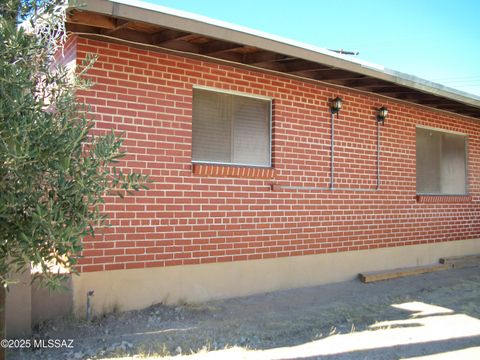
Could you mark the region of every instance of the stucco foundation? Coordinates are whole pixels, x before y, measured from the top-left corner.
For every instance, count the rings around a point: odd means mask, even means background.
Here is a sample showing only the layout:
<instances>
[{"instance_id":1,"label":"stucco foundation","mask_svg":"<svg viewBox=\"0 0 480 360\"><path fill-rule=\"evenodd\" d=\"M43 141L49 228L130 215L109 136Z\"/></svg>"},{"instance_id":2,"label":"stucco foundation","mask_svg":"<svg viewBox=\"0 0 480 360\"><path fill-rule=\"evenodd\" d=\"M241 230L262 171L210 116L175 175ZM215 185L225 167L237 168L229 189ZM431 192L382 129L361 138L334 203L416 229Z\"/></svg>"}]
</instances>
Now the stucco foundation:
<instances>
[{"instance_id":1,"label":"stucco foundation","mask_svg":"<svg viewBox=\"0 0 480 360\"><path fill-rule=\"evenodd\" d=\"M6 334L7 338L25 338L31 336L31 309L32 305L31 292L31 278L29 270L17 275L14 278L15 284L11 285L6 296L6 326L7 330Z\"/></svg>"},{"instance_id":2,"label":"stucco foundation","mask_svg":"<svg viewBox=\"0 0 480 360\"><path fill-rule=\"evenodd\" d=\"M76 315L82 317L85 313L87 291L94 290L93 311L98 314L115 310L123 311L143 308L156 303L200 302L212 299L226 298L298 287L311 286L352 279L360 272L424 265L437 263L440 257L455 256L480 253L480 239L360 251L258 260L194 265L83 273L72 278L74 307Z\"/></svg>"}]
</instances>

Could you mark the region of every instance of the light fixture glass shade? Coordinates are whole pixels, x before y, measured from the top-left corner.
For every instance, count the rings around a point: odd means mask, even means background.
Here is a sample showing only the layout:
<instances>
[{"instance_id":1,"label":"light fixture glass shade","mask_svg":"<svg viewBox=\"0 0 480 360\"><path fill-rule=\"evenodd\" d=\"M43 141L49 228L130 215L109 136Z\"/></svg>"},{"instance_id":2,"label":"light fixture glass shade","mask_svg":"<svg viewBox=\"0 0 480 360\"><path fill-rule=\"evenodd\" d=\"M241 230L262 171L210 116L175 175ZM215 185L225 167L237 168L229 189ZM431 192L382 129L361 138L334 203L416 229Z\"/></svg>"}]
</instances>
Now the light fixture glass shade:
<instances>
[{"instance_id":1,"label":"light fixture glass shade","mask_svg":"<svg viewBox=\"0 0 480 360\"><path fill-rule=\"evenodd\" d=\"M378 122L383 124L388 114L388 109L386 107L382 106L377 111L377 120Z\"/></svg>"},{"instance_id":2,"label":"light fixture glass shade","mask_svg":"<svg viewBox=\"0 0 480 360\"><path fill-rule=\"evenodd\" d=\"M336 97L336 98L331 100L331 104L330 105L332 113L338 113L338 112L342 107L343 101L340 97Z\"/></svg>"},{"instance_id":3,"label":"light fixture glass shade","mask_svg":"<svg viewBox=\"0 0 480 360\"><path fill-rule=\"evenodd\" d=\"M387 108L382 106L379 110L379 116L385 119L386 118L388 114L388 110Z\"/></svg>"}]
</instances>

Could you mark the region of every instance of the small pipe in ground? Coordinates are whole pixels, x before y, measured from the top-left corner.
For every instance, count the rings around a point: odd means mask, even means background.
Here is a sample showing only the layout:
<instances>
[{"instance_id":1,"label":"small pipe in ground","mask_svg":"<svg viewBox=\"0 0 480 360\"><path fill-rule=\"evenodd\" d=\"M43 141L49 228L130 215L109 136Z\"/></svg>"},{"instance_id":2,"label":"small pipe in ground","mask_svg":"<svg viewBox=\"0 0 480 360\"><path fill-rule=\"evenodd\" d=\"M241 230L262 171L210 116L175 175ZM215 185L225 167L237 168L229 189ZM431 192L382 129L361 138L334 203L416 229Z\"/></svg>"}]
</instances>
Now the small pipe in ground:
<instances>
[{"instance_id":1,"label":"small pipe in ground","mask_svg":"<svg viewBox=\"0 0 480 360\"><path fill-rule=\"evenodd\" d=\"M94 292L95 291L91 290L87 292L87 298L86 315L86 320L89 321L91 320L91 313L93 302L92 298L94 294Z\"/></svg>"}]
</instances>

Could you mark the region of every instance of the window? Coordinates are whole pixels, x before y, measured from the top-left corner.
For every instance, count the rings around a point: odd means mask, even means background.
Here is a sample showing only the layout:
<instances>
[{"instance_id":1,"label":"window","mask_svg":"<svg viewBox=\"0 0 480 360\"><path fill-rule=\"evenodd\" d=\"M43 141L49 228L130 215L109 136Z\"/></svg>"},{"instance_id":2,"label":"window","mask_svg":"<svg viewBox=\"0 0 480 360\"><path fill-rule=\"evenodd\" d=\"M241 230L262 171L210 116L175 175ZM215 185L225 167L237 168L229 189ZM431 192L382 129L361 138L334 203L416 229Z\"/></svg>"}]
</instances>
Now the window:
<instances>
[{"instance_id":1,"label":"window","mask_svg":"<svg viewBox=\"0 0 480 360\"><path fill-rule=\"evenodd\" d=\"M266 99L200 89L193 89L193 129L192 158L194 162L200 162L270 167L270 143L271 101Z\"/></svg>"},{"instance_id":2,"label":"window","mask_svg":"<svg viewBox=\"0 0 480 360\"><path fill-rule=\"evenodd\" d=\"M467 192L467 177L466 172L467 166L466 155L467 139L465 135L450 133L424 128L417 127L416 134L416 184L417 194L446 195L465 195Z\"/></svg>"}]
</instances>

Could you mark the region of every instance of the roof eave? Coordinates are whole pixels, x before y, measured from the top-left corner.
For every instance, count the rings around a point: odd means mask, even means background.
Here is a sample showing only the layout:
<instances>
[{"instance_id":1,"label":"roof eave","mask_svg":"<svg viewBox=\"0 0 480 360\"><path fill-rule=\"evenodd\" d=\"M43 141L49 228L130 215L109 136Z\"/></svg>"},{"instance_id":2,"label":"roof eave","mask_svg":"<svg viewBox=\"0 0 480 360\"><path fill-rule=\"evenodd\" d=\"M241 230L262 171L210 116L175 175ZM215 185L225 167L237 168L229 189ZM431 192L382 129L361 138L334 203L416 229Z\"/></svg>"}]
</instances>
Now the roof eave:
<instances>
[{"instance_id":1,"label":"roof eave","mask_svg":"<svg viewBox=\"0 0 480 360\"><path fill-rule=\"evenodd\" d=\"M306 60L382 80L428 94L456 101L480 109L480 97L425 80L418 77L398 72L365 62L348 60L342 56L326 50L286 39L232 25L200 16L137 1L130 1L116 0L112 1L100 0L86 0L81 9L101 14L130 20L159 25L177 30L190 32L205 36L254 47L273 52Z\"/></svg>"}]
</instances>

